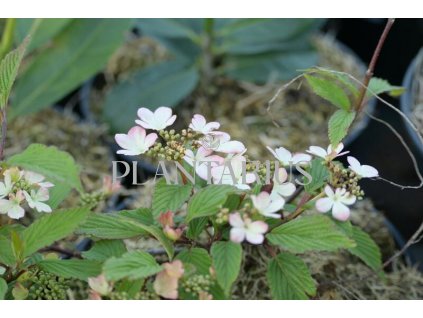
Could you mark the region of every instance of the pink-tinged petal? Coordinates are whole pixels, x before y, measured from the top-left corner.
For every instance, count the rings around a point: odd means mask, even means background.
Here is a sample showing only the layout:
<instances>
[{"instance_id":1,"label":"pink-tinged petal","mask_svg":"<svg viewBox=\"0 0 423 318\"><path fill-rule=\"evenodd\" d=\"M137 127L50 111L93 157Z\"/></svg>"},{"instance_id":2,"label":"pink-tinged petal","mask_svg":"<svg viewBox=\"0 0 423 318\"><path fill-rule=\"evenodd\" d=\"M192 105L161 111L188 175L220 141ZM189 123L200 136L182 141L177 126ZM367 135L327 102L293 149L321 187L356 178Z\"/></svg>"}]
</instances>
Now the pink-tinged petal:
<instances>
[{"instance_id":1,"label":"pink-tinged petal","mask_svg":"<svg viewBox=\"0 0 423 318\"><path fill-rule=\"evenodd\" d=\"M271 147L267 146L266 147L271 153L275 158L277 158L277 154L276 153Z\"/></svg>"},{"instance_id":2,"label":"pink-tinged petal","mask_svg":"<svg viewBox=\"0 0 423 318\"><path fill-rule=\"evenodd\" d=\"M221 143L229 141L231 137L230 136L228 133L219 131L213 131L215 132L210 132L209 134L218 138Z\"/></svg>"},{"instance_id":3,"label":"pink-tinged petal","mask_svg":"<svg viewBox=\"0 0 423 318\"><path fill-rule=\"evenodd\" d=\"M348 196L344 196L341 200L342 203L347 205L351 205L355 203L356 201L356 197L353 195L346 195Z\"/></svg>"},{"instance_id":4,"label":"pink-tinged petal","mask_svg":"<svg viewBox=\"0 0 423 318\"><path fill-rule=\"evenodd\" d=\"M214 167L213 166L211 173L212 171L212 175L213 179L217 180L217 181L221 180L224 173L226 173L225 169L227 168L223 165L220 166Z\"/></svg>"},{"instance_id":5,"label":"pink-tinged petal","mask_svg":"<svg viewBox=\"0 0 423 318\"><path fill-rule=\"evenodd\" d=\"M249 185L245 184L237 183L239 184L234 184L234 186L238 189L244 191L250 190L252 188ZM232 185L233 185L233 183L226 183Z\"/></svg>"},{"instance_id":6,"label":"pink-tinged petal","mask_svg":"<svg viewBox=\"0 0 423 318\"><path fill-rule=\"evenodd\" d=\"M154 129L154 126L152 125L148 122L147 122L140 120L135 120L135 123L146 129Z\"/></svg>"},{"instance_id":7,"label":"pink-tinged petal","mask_svg":"<svg viewBox=\"0 0 423 318\"><path fill-rule=\"evenodd\" d=\"M143 108L139 108L137 112L138 117L142 120L140 121L147 123L153 120L154 119L154 115L152 111L150 109L142 107Z\"/></svg>"},{"instance_id":8,"label":"pink-tinged petal","mask_svg":"<svg viewBox=\"0 0 423 318\"><path fill-rule=\"evenodd\" d=\"M224 158L220 156L216 155L212 155L207 157L206 156L206 161L211 161L212 163L212 167L217 166L219 166L223 164L224 162Z\"/></svg>"},{"instance_id":9,"label":"pink-tinged petal","mask_svg":"<svg viewBox=\"0 0 423 318\"><path fill-rule=\"evenodd\" d=\"M205 117L199 114L195 114L192 119L192 123L193 127L190 127L194 129L202 130L205 125L206 125L206 121Z\"/></svg>"},{"instance_id":10,"label":"pink-tinged petal","mask_svg":"<svg viewBox=\"0 0 423 318\"><path fill-rule=\"evenodd\" d=\"M221 144L219 145L216 151L225 153L230 154L237 154L241 153L246 149L243 143L238 141L228 141Z\"/></svg>"},{"instance_id":11,"label":"pink-tinged petal","mask_svg":"<svg viewBox=\"0 0 423 318\"><path fill-rule=\"evenodd\" d=\"M335 194L332 189L329 185L326 185L324 190L326 194L329 198L332 198L334 195Z\"/></svg>"},{"instance_id":12,"label":"pink-tinged petal","mask_svg":"<svg viewBox=\"0 0 423 318\"><path fill-rule=\"evenodd\" d=\"M259 210L264 210L270 203L270 194L264 191L255 196L256 195L251 195L251 199L255 208Z\"/></svg>"},{"instance_id":13,"label":"pink-tinged petal","mask_svg":"<svg viewBox=\"0 0 423 318\"><path fill-rule=\"evenodd\" d=\"M362 165L361 168L361 176L364 177L368 178L377 177L379 174L377 169L369 165Z\"/></svg>"},{"instance_id":14,"label":"pink-tinged petal","mask_svg":"<svg viewBox=\"0 0 423 318\"><path fill-rule=\"evenodd\" d=\"M348 155L347 160L350 165L350 168L355 171L355 169L358 169L359 170L361 166L360 162L354 157L350 156L349 157Z\"/></svg>"},{"instance_id":15,"label":"pink-tinged petal","mask_svg":"<svg viewBox=\"0 0 423 318\"><path fill-rule=\"evenodd\" d=\"M199 164L197 161L197 166L195 170L197 176L198 175L201 179L205 180L208 180L209 178L209 169L207 164Z\"/></svg>"},{"instance_id":16,"label":"pink-tinged petal","mask_svg":"<svg viewBox=\"0 0 423 318\"><path fill-rule=\"evenodd\" d=\"M312 157L310 155L302 153L297 153L295 154L294 154L292 159L294 164L305 164L311 161Z\"/></svg>"},{"instance_id":17,"label":"pink-tinged petal","mask_svg":"<svg viewBox=\"0 0 423 318\"><path fill-rule=\"evenodd\" d=\"M121 147L125 149L130 148L132 145L131 141L126 134L116 134L115 136L115 140L117 144Z\"/></svg>"},{"instance_id":18,"label":"pink-tinged petal","mask_svg":"<svg viewBox=\"0 0 423 318\"><path fill-rule=\"evenodd\" d=\"M37 193L37 197L39 201L45 201L49 200L49 193L48 189L44 188L40 188Z\"/></svg>"},{"instance_id":19,"label":"pink-tinged petal","mask_svg":"<svg viewBox=\"0 0 423 318\"><path fill-rule=\"evenodd\" d=\"M122 154L128 156L135 156L141 154L141 152L140 151L130 150L119 150L118 149L117 154Z\"/></svg>"},{"instance_id":20,"label":"pink-tinged petal","mask_svg":"<svg viewBox=\"0 0 423 318\"><path fill-rule=\"evenodd\" d=\"M278 147L280 148L275 149L276 154L277 154L276 158L284 164L286 165L289 164L292 160L292 153L283 147Z\"/></svg>"},{"instance_id":21,"label":"pink-tinged petal","mask_svg":"<svg viewBox=\"0 0 423 318\"><path fill-rule=\"evenodd\" d=\"M339 154L344 148L344 146L342 142L338 144L335 150L335 152Z\"/></svg>"},{"instance_id":22,"label":"pink-tinged petal","mask_svg":"<svg viewBox=\"0 0 423 318\"><path fill-rule=\"evenodd\" d=\"M206 148L202 146L199 149L198 147L196 158L198 159L202 159L208 156L213 153L213 150L211 149Z\"/></svg>"},{"instance_id":23,"label":"pink-tinged petal","mask_svg":"<svg viewBox=\"0 0 423 318\"><path fill-rule=\"evenodd\" d=\"M275 184L281 184L285 182L287 180L288 176L286 169L282 168L279 168L277 172L277 175L275 172L273 180Z\"/></svg>"},{"instance_id":24,"label":"pink-tinged petal","mask_svg":"<svg viewBox=\"0 0 423 318\"><path fill-rule=\"evenodd\" d=\"M220 127L220 123L216 122L209 122L211 123L207 123L204 127L204 129L206 132L210 132L216 129L219 129Z\"/></svg>"},{"instance_id":25,"label":"pink-tinged petal","mask_svg":"<svg viewBox=\"0 0 423 318\"><path fill-rule=\"evenodd\" d=\"M145 137L145 141L144 142L146 147L149 148L154 144L158 137L159 136L155 133L151 133L149 134Z\"/></svg>"},{"instance_id":26,"label":"pink-tinged petal","mask_svg":"<svg viewBox=\"0 0 423 318\"><path fill-rule=\"evenodd\" d=\"M229 224L233 227L242 228L244 227L244 223L243 219L242 219L240 214L237 212L238 213L233 213L229 215Z\"/></svg>"},{"instance_id":27,"label":"pink-tinged petal","mask_svg":"<svg viewBox=\"0 0 423 318\"><path fill-rule=\"evenodd\" d=\"M281 198L271 201L271 202L266 209L266 214L271 214L276 212L280 210L284 207L285 203L285 200L282 198ZM278 214L278 218L280 217Z\"/></svg>"},{"instance_id":28,"label":"pink-tinged petal","mask_svg":"<svg viewBox=\"0 0 423 318\"><path fill-rule=\"evenodd\" d=\"M21 207L18 205L12 205L7 214L8 214L9 217L13 219L19 219L25 216L25 210Z\"/></svg>"},{"instance_id":29,"label":"pink-tinged petal","mask_svg":"<svg viewBox=\"0 0 423 318\"><path fill-rule=\"evenodd\" d=\"M247 231L246 234L246 239L249 243L257 245L260 244L262 244L264 240L264 235L262 234L258 234L252 233Z\"/></svg>"},{"instance_id":30,"label":"pink-tinged petal","mask_svg":"<svg viewBox=\"0 0 423 318\"><path fill-rule=\"evenodd\" d=\"M345 152L338 153L336 157L339 157L349 153L351 151L343 151Z\"/></svg>"},{"instance_id":31,"label":"pink-tinged petal","mask_svg":"<svg viewBox=\"0 0 423 318\"><path fill-rule=\"evenodd\" d=\"M329 198L321 198L316 201L316 209L320 212L325 213L332 209L333 204L333 201Z\"/></svg>"},{"instance_id":32,"label":"pink-tinged petal","mask_svg":"<svg viewBox=\"0 0 423 318\"><path fill-rule=\"evenodd\" d=\"M195 156L193 152L191 151L193 150L187 149L185 152L185 156L182 158L191 166L195 165L194 164Z\"/></svg>"},{"instance_id":33,"label":"pink-tinged petal","mask_svg":"<svg viewBox=\"0 0 423 318\"><path fill-rule=\"evenodd\" d=\"M326 150L320 147L316 146L310 146L307 152L322 158L324 158L328 155L327 154Z\"/></svg>"},{"instance_id":34,"label":"pink-tinged petal","mask_svg":"<svg viewBox=\"0 0 423 318\"><path fill-rule=\"evenodd\" d=\"M168 121L171 118L172 114L172 109L168 107L162 106L160 107L158 107L154 112L154 117L155 119L159 119L164 122Z\"/></svg>"},{"instance_id":35,"label":"pink-tinged petal","mask_svg":"<svg viewBox=\"0 0 423 318\"><path fill-rule=\"evenodd\" d=\"M44 176L40 174L33 172L29 171L25 171L24 174L25 179L32 184L37 183L39 183L44 180Z\"/></svg>"},{"instance_id":36,"label":"pink-tinged petal","mask_svg":"<svg viewBox=\"0 0 423 318\"><path fill-rule=\"evenodd\" d=\"M7 213L10 208L12 204L9 200L5 199L0 199L0 214L7 214Z\"/></svg>"},{"instance_id":37,"label":"pink-tinged petal","mask_svg":"<svg viewBox=\"0 0 423 318\"><path fill-rule=\"evenodd\" d=\"M128 132L128 138L129 136L131 140L140 140L140 139L144 140L146 135L146 130L141 127L137 126L133 126Z\"/></svg>"},{"instance_id":38,"label":"pink-tinged petal","mask_svg":"<svg viewBox=\"0 0 423 318\"><path fill-rule=\"evenodd\" d=\"M277 193L284 197L288 197L292 195L295 192L296 188L294 184L292 183L284 183L286 184L277 185L276 188Z\"/></svg>"},{"instance_id":39,"label":"pink-tinged petal","mask_svg":"<svg viewBox=\"0 0 423 318\"><path fill-rule=\"evenodd\" d=\"M254 221L256 222L252 222L248 227L248 232L250 232L256 234L263 234L267 232L268 230L268 224L262 221Z\"/></svg>"},{"instance_id":40,"label":"pink-tinged petal","mask_svg":"<svg viewBox=\"0 0 423 318\"><path fill-rule=\"evenodd\" d=\"M348 219L350 215L350 211L349 208L345 205L339 202L335 202L333 206L332 213L333 217L338 220L343 221L349 220Z\"/></svg>"},{"instance_id":41,"label":"pink-tinged petal","mask_svg":"<svg viewBox=\"0 0 423 318\"><path fill-rule=\"evenodd\" d=\"M43 182L39 183L39 186L43 188L50 188L54 186L54 184L50 182Z\"/></svg>"},{"instance_id":42,"label":"pink-tinged petal","mask_svg":"<svg viewBox=\"0 0 423 318\"><path fill-rule=\"evenodd\" d=\"M167 126L171 126L175 121L177 117L178 116L174 115L170 117L171 118L167 120L166 123Z\"/></svg>"},{"instance_id":43,"label":"pink-tinged petal","mask_svg":"<svg viewBox=\"0 0 423 318\"><path fill-rule=\"evenodd\" d=\"M239 228L235 227L237 228L232 228L230 231L230 239L232 242L239 243L243 242L245 238L246 234L245 229L243 228Z\"/></svg>"},{"instance_id":44,"label":"pink-tinged petal","mask_svg":"<svg viewBox=\"0 0 423 318\"><path fill-rule=\"evenodd\" d=\"M39 212L51 213L52 211L52 210L50 206L42 202L36 202L35 205L35 209Z\"/></svg>"},{"instance_id":45,"label":"pink-tinged petal","mask_svg":"<svg viewBox=\"0 0 423 318\"><path fill-rule=\"evenodd\" d=\"M252 183L256 181L256 177L255 174L251 173L247 173L245 177L246 183L248 184Z\"/></svg>"}]
</instances>

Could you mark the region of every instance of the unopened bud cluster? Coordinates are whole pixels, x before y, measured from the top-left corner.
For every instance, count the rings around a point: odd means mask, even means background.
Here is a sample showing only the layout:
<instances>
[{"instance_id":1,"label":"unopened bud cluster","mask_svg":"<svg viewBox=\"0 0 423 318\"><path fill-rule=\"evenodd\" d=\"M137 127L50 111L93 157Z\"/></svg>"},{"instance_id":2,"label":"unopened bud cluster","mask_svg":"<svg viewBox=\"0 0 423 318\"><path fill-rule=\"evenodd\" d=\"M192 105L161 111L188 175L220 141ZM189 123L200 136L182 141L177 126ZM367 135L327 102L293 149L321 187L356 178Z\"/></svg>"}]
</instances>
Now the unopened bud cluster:
<instances>
[{"instance_id":1,"label":"unopened bud cluster","mask_svg":"<svg viewBox=\"0 0 423 318\"><path fill-rule=\"evenodd\" d=\"M29 290L28 299L35 300L66 300L66 292L69 287L68 280L64 279L63 277L59 277L50 273L42 271L38 271L31 277L30 281L31 285L28 290Z\"/></svg>"},{"instance_id":2,"label":"unopened bud cluster","mask_svg":"<svg viewBox=\"0 0 423 318\"><path fill-rule=\"evenodd\" d=\"M213 282L210 276L211 275L193 275L186 280L182 283L182 287L186 293L191 293L196 294L205 293L209 292L210 288L213 284Z\"/></svg>"},{"instance_id":3,"label":"unopened bud cluster","mask_svg":"<svg viewBox=\"0 0 423 318\"><path fill-rule=\"evenodd\" d=\"M343 188L352 195L353 195L359 200L363 199L364 192L361 188L358 183L360 178L355 172L349 169L344 168L340 163L330 162L328 167L331 174L331 184L336 188Z\"/></svg>"}]
</instances>

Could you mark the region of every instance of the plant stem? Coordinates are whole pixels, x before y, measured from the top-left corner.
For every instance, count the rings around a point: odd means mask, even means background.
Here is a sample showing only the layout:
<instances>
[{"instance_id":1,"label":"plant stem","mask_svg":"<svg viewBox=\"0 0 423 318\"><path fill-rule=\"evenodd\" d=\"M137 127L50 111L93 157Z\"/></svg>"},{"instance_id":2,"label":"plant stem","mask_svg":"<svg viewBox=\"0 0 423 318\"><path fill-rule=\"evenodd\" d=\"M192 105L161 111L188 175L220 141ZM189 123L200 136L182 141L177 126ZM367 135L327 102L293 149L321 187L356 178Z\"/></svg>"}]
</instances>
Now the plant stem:
<instances>
[{"instance_id":1,"label":"plant stem","mask_svg":"<svg viewBox=\"0 0 423 318\"><path fill-rule=\"evenodd\" d=\"M202 84L203 90L207 92L212 81L213 75L214 77L213 70L213 59L214 61L213 52L214 30L214 19L210 18L206 18L204 22L204 34L202 47L203 51L202 62L201 69L202 67Z\"/></svg>"},{"instance_id":2,"label":"plant stem","mask_svg":"<svg viewBox=\"0 0 423 318\"><path fill-rule=\"evenodd\" d=\"M357 113L362 111L365 103L364 102L366 92L370 81L373 75L376 64L380 55L381 50L389 33L392 26L395 20L390 18L387 22L383 32L380 38L373 54L372 58L370 62L363 82L363 86L361 88L359 97L357 101L356 108Z\"/></svg>"},{"instance_id":3,"label":"plant stem","mask_svg":"<svg viewBox=\"0 0 423 318\"><path fill-rule=\"evenodd\" d=\"M312 199L312 197L309 193L305 193L303 197L301 199L295 211L282 220L281 224L287 223L288 222L294 219L300 215L304 212L304 205Z\"/></svg>"},{"instance_id":4,"label":"plant stem","mask_svg":"<svg viewBox=\"0 0 423 318\"><path fill-rule=\"evenodd\" d=\"M4 30L0 44L0 60L9 52L13 44L13 41L16 24L16 19L14 18L8 18L6 21L5 29Z\"/></svg>"}]
</instances>

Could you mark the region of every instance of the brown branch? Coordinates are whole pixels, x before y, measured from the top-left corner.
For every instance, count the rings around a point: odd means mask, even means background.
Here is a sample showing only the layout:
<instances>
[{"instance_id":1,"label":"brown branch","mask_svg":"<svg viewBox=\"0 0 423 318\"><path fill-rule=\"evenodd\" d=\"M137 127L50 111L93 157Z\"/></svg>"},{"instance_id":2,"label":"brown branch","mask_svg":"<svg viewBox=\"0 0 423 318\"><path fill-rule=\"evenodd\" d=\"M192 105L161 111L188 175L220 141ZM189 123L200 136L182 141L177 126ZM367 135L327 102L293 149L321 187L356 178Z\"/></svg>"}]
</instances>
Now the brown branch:
<instances>
[{"instance_id":1,"label":"brown branch","mask_svg":"<svg viewBox=\"0 0 423 318\"><path fill-rule=\"evenodd\" d=\"M383 46L395 19L388 19L384 30L379 40L370 62L363 82L363 86L361 88L359 97L357 101L356 110L358 113L362 111L364 106L364 101L367 88L371 79L373 75L376 64L380 55L381 50Z\"/></svg>"},{"instance_id":2,"label":"brown branch","mask_svg":"<svg viewBox=\"0 0 423 318\"><path fill-rule=\"evenodd\" d=\"M300 215L304 212L304 205L308 202L309 202L312 197L309 193L305 193L305 194L301 199L295 211L282 220L281 224L287 223L288 222L294 219Z\"/></svg>"}]
</instances>

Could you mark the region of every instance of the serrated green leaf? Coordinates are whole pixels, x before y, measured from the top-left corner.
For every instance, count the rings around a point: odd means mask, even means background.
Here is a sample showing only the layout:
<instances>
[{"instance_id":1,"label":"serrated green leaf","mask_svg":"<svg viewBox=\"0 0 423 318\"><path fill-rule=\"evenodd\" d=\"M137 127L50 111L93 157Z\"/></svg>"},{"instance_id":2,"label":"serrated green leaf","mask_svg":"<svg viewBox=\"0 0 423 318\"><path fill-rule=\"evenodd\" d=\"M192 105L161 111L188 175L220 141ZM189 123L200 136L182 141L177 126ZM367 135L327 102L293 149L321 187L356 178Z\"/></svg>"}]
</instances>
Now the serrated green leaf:
<instances>
[{"instance_id":1,"label":"serrated green leaf","mask_svg":"<svg viewBox=\"0 0 423 318\"><path fill-rule=\"evenodd\" d=\"M75 189L81 192L83 191L79 175L81 170L69 153L60 150L53 146L49 147L41 144L32 144L22 152L11 157L6 161L10 165L16 165L31 171L39 173L46 177L46 179L55 185L50 190L50 197L48 204L53 208L57 207L69 193L71 189Z\"/></svg>"},{"instance_id":2,"label":"serrated green leaf","mask_svg":"<svg viewBox=\"0 0 423 318\"><path fill-rule=\"evenodd\" d=\"M89 250L82 253L82 255L85 259L98 261L103 262L109 258L114 257L119 257L127 252L126 246L122 240L101 240L96 242L95 242L93 247Z\"/></svg>"},{"instance_id":3,"label":"serrated green leaf","mask_svg":"<svg viewBox=\"0 0 423 318\"><path fill-rule=\"evenodd\" d=\"M235 188L233 186L225 185L210 185L200 190L193 196L189 202L187 214L186 219L186 223L196 218L214 215L225 202L229 194L235 192Z\"/></svg>"},{"instance_id":4,"label":"serrated green leaf","mask_svg":"<svg viewBox=\"0 0 423 318\"><path fill-rule=\"evenodd\" d=\"M207 217L200 217L202 218L198 218L191 220L193 221L188 222L188 228L186 232L186 236L190 239L193 240L197 239L200 234L202 233L209 221Z\"/></svg>"},{"instance_id":5,"label":"serrated green leaf","mask_svg":"<svg viewBox=\"0 0 423 318\"><path fill-rule=\"evenodd\" d=\"M373 93L377 95L384 93L388 93L389 95L393 97L397 97L401 95L405 92L405 88L400 86L395 86L391 85L388 81L380 78L374 77L373 76L369 83L368 88L368 92L367 90L366 95L369 97L373 96L372 92Z\"/></svg>"},{"instance_id":6,"label":"serrated green leaf","mask_svg":"<svg viewBox=\"0 0 423 318\"><path fill-rule=\"evenodd\" d=\"M23 256L26 257L34 253L40 249L49 245L59 240L64 238L74 232L79 225L85 220L90 212L89 207L81 207L65 210L59 210L42 217L33 223L21 233L25 248Z\"/></svg>"},{"instance_id":7,"label":"serrated green leaf","mask_svg":"<svg viewBox=\"0 0 423 318\"><path fill-rule=\"evenodd\" d=\"M64 96L101 70L106 64L110 56L124 40L126 31L128 31L133 21L129 19L75 19L53 40L49 49L36 55L26 70L21 74L15 92L15 97L11 111L11 117L35 112L47 107Z\"/></svg>"},{"instance_id":8,"label":"serrated green leaf","mask_svg":"<svg viewBox=\"0 0 423 318\"><path fill-rule=\"evenodd\" d=\"M347 134L349 130L350 125L351 125L355 118L356 113L354 111L350 112L342 110L337 111L333 114L329 120L328 125L328 135L332 146L336 147L343 139Z\"/></svg>"},{"instance_id":9,"label":"serrated green leaf","mask_svg":"<svg viewBox=\"0 0 423 318\"><path fill-rule=\"evenodd\" d=\"M339 86L330 79L328 79L321 77L314 76L310 74L305 74L304 76L311 87L314 93L333 104L335 106L347 111L350 109L351 105L349 98L345 91Z\"/></svg>"},{"instance_id":10,"label":"serrated green leaf","mask_svg":"<svg viewBox=\"0 0 423 318\"><path fill-rule=\"evenodd\" d=\"M27 38L18 48L14 50L9 53L1 60L0 65L0 108L6 107L12 87L18 74L18 71L27 46L29 41Z\"/></svg>"},{"instance_id":11,"label":"serrated green leaf","mask_svg":"<svg viewBox=\"0 0 423 318\"><path fill-rule=\"evenodd\" d=\"M240 270L242 259L242 249L241 245L228 241L220 241L222 242L217 242L212 245L210 253L211 253L213 266L215 270L218 283L223 289L226 295L229 295L231 290L232 285L238 277Z\"/></svg>"},{"instance_id":12,"label":"serrated green leaf","mask_svg":"<svg viewBox=\"0 0 423 318\"><path fill-rule=\"evenodd\" d=\"M310 167L308 171L311 176L311 182L305 185L305 189L308 193L312 194L317 190L321 188L325 183L329 176L329 172L327 168L323 163L323 159L317 158L312 160ZM306 180L307 182L307 178L303 178Z\"/></svg>"},{"instance_id":13,"label":"serrated green leaf","mask_svg":"<svg viewBox=\"0 0 423 318\"><path fill-rule=\"evenodd\" d=\"M152 225L154 224L154 220L151 209L147 208L138 208L140 209L130 210L122 210L116 213L113 214L115 214L129 218L146 225Z\"/></svg>"},{"instance_id":14,"label":"serrated green leaf","mask_svg":"<svg viewBox=\"0 0 423 318\"><path fill-rule=\"evenodd\" d=\"M115 214L92 214L86 221L86 222L79 227L77 232L81 234L91 235L98 238L107 239L124 239L149 234L156 238L164 247L170 259L173 257L174 250L172 242L166 237L161 229L155 226L142 224L133 219Z\"/></svg>"},{"instance_id":15,"label":"serrated green leaf","mask_svg":"<svg viewBox=\"0 0 423 318\"><path fill-rule=\"evenodd\" d=\"M335 223L328 217L321 215L312 215L310 216L304 216L281 225L270 232L266 237L272 244L277 245L284 249L288 250L295 253L302 253L308 251L332 251L341 248L350 248L355 246L355 243L336 227Z\"/></svg>"},{"instance_id":16,"label":"serrated green leaf","mask_svg":"<svg viewBox=\"0 0 423 318\"><path fill-rule=\"evenodd\" d=\"M290 300L306 300L310 296L314 296L316 293L316 285L305 263L298 257L289 253L281 253L269 262L267 273L267 278L273 299Z\"/></svg>"},{"instance_id":17,"label":"serrated green leaf","mask_svg":"<svg viewBox=\"0 0 423 318\"><path fill-rule=\"evenodd\" d=\"M166 184L165 180L161 179L160 181L156 183L154 190L152 205L152 212L154 217L157 218L161 213L169 211L169 210L174 212L182 206L184 202L188 200L191 194L192 189L192 185L189 184L185 185L170 185Z\"/></svg>"},{"instance_id":18,"label":"serrated green leaf","mask_svg":"<svg viewBox=\"0 0 423 318\"><path fill-rule=\"evenodd\" d=\"M153 275L161 271L162 268L151 255L145 252L139 251L132 252L128 252L119 258L112 258L106 261L103 268L105 274L107 279L114 281L126 278L133 280L136 279L145 278Z\"/></svg>"},{"instance_id":19,"label":"serrated green leaf","mask_svg":"<svg viewBox=\"0 0 423 318\"><path fill-rule=\"evenodd\" d=\"M4 300L7 292L8 290L8 286L6 282L3 278L0 277L0 300Z\"/></svg>"},{"instance_id":20,"label":"serrated green leaf","mask_svg":"<svg viewBox=\"0 0 423 318\"><path fill-rule=\"evenodd\" d=\"M124 279L122 280L121 280L115 284L114 289L117 292L123 292L127 294L128 296L127 300L128 299L135 299L135 296L139 293L143 286L145 281L145 279L132 280Z\"/></svg>"},{"instance_id":21,"label":"serrated green leaf","mask_svg":"<svg viewBox=\"0 0 423 318\"><path fill-rule=\"evenodd\" d=\"M51 273L61 277L68 278L74 278L84 280L86 280L90 277L95 277L99 275L102 271L101 262L93 260L87 260L73 259L69 260L51 259L39 261L37 265L44 270Z\"/></svg>"},{"instance_id":22,"label":"serrated green leaf","mask_svg":"<svg viewBox=\"0 0 423 318\"><path fill-rule=\"evenodd\" d=\"M11 241L7 238L3 236L0 236L0 262L6 265L11 266L16 262L15 256L14 255Z\"/></svg>"},{"instance_id":23,"label":"serrated green leaf","mask_svg":"<svg viewBox=\"0 0 423 318\"><path fill-rule=\"evenodd\" d=\"M175 258L180 260L184 263L191 264L195 266L197 273L206 275L210 273L210 269L212 262L211 258L206 249L200 248L192 248L181 251Z\"/></svg>"},{"instance_id":24,"label":"serrated green leaf","mask_svg":"<svg viewBox=\"0 0 423 318\"><path fill-rule=\"evenodd\" d=\"M356 246L348 249L350 253L358 257L367 265L375 271L378 271L382 269L382 259L381 252L378 246L370 236L365 232L356 226L352 226L352 239L356 242Z\"/></svg>"}]
</instances>

